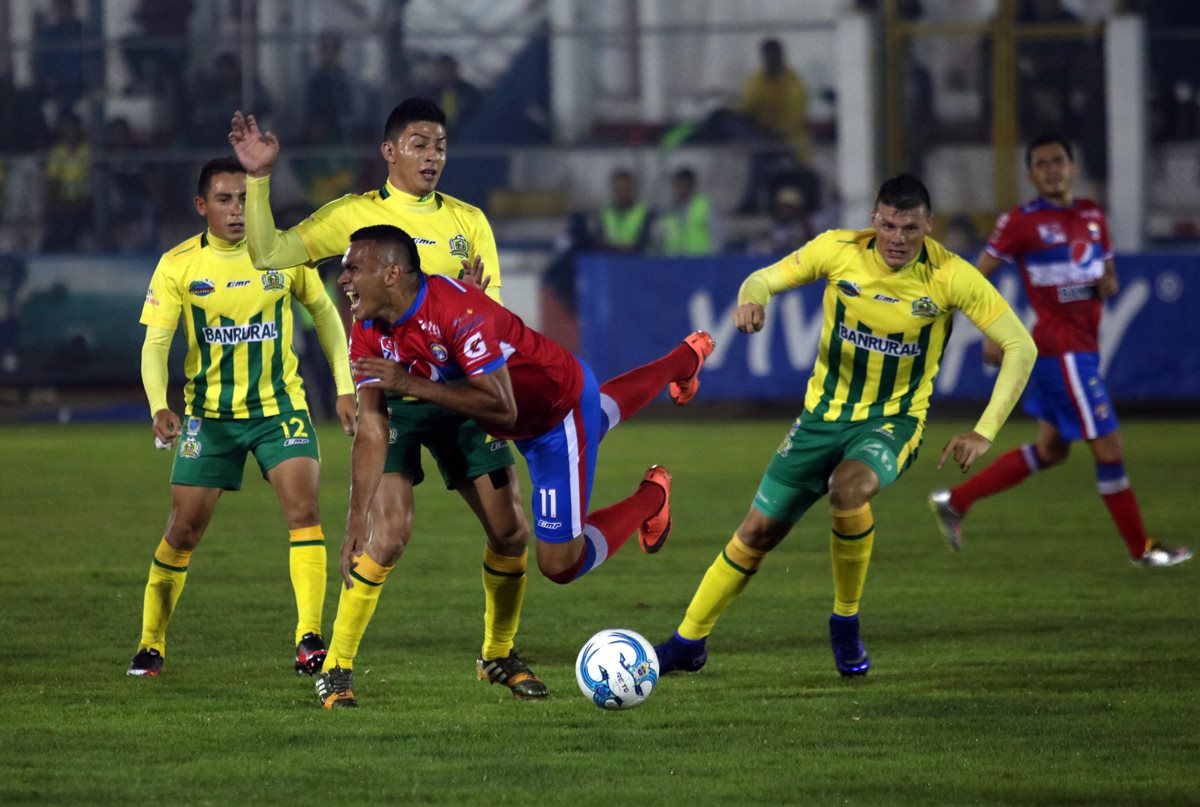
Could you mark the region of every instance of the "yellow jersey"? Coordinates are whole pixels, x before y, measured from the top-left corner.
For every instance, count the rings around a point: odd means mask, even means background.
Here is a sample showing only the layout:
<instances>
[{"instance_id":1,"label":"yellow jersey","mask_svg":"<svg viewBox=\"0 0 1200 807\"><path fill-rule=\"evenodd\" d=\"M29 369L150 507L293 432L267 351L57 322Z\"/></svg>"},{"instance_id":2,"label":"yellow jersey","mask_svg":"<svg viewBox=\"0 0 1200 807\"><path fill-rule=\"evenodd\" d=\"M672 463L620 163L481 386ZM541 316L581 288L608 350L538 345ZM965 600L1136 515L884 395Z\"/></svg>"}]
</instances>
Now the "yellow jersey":
<instances>
[{"instance_id":1,"label":"yellow jersey","mask_svg":"<svg viewBox=\"0 0 1200 807\"><path fill-rule=\"evenodd\" d=\"M361 194L348 194L325 205L291 229L298 233L313 264L345 253L351 233L361 228L381 224L398 226L412 236L417 245L424 273L458 277L464 261L480 256L484 269L484 278L489 280L487 293L499 302L501 285L497 247L490 225L481 209L436 191L419 198L398 189L388 181L381 189Z\"/></svg>"},{"instance_id":2,"label":"yellow jersey","mask_svg":"<svg viewBox=\"0 0 1200 807\"><path fill-rule=\"evenodd\" d=\"M818 356L806 390L805 410L826 421L855 421L903 414L924 419L945 345L950 337L954 311L959 310L982 330L994 323L1010 306L977 269L932 239L926 237L917 259L896 270L888 266L875 248L875 231L831 230L819 236L766 271L776 270L787 289L824 279L823 319Z\"/></svg>"},{"instance_id":3,"label":"yellow jersey","mask_svg":"<svg viewBox=\"0 0 1200 807\"><path fill-rule=\"evenodd\" d=\"M309 305L326 293L315 269L305 266L262 272L252 266L244 240L232 245L207 232L190 238L162 255L153 275L139 320L144 325L174 330L182 317L187 335L185 413L190 416L223 419L267 417L307 408L293 342L292 298Z\"/></svg>"}]
</instances>

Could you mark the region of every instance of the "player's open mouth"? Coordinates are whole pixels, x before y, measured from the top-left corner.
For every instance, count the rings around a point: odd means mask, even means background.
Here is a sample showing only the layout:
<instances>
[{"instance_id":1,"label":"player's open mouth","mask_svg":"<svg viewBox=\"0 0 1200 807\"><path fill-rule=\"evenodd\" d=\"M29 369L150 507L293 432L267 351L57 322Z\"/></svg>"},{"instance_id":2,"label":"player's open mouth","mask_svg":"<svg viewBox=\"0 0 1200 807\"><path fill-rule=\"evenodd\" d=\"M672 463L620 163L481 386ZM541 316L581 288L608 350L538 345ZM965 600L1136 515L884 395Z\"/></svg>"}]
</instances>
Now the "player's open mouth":
<instances>
[{"instance_id":1,"label":"player's open mouth","mask_svg":"<svg viewBox=\"0 0 1200 807\"><path fill-rule=\"evenodd\" d=\"M360 305L360 300L357 294L353 291L346 288L345 292L350 302L350 309L353 313Z\"/></svg>"},{"instance_id":2,"label":"player's open mouth","mask_svg":"<svg viewBox=\"0 0 1200 807\"><path fill-rule=\"evenodd\" d=\"M431 169L427 169L420 172L423 177L429 182L435 182L437 178L437 172Z\"/></svg>"}]
</instances>

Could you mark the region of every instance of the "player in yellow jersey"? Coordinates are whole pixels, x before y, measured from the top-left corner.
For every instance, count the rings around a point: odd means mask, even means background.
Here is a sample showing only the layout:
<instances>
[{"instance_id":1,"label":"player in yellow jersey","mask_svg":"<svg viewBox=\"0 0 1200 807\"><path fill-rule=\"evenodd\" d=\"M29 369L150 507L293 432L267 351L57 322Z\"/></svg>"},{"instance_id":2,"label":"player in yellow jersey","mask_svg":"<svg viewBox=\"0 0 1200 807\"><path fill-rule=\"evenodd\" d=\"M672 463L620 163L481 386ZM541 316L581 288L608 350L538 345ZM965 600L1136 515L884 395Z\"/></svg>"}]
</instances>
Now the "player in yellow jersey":
<instances>
[{"instance_id":1,"label":"player in yellow jersey","mask_svg":"<svg viewBox=\"0 0 1200 807\"><path fill-rule=\"evenodd\" d=\"M422 444L432 453L447 489L457 490L481 522L486 535L482 576L485 595L484 640L476 664L479 677L509 687L517 698L544 698L548 690L513 649L525 590L529 527L523 511L512 451L507 441L490 439L474 421L427 403L389 396L389 445L385 470L371 509L372 536L365 552L354 559L353 585L343 590L323 676L352 669L358 647L376 607L383 583L408 544L413 524L413 487L424 479L420 456ZM446 117L436 103L419 97L401 101L386 120L380 152L388 166L388 179L380 190L344 196L322 207L298 225L277 235L269 203L269 177L279 152L278 139L258 127L253 117L234 113L230 140L248 174L247 232L251 257L260 269L343 255L355 230L377 224L392 224L411 234L418 247L423 272L465 277L500 303L500 276L495 239L482 210L435 191L447 158ZM352 706L353 697L341 691L336 699L321 698L327 705ZM328 679L324 690L336 689Z\"/></svg>"},{"instance_id":2,"label":"player in yellow jersey","mask_svg":"<svg viewBox=\"0 0 1200 807\"><path fill-rule=\"evenodd\" d=\"M827 231L784 259L750 275L740 289L734 320L739 330L752 334L763 328L766 304L773 295L807 283L824 281L823 322L818 353L802 411L770 461L747 516L706 573L674 635L657 647L662 672L699 670L707 660L705 641L723 610L744 589L765 558L818 499L829 493L832 523L831 548L835 599L829 627L836 668L843 676L866 675L871 663L860 638L858 612L875 533L870 501L903 473L915 458L921 442L933 384L956 309L1003 347L1004 357L989 403L972 431L954 436L943 450L939 467L950 457L966 472L986 451L1020 395L1036 357L1034 342L1006 302L976 269L928 237L932 219L929 193L916 177L903 175L884 181L876 198L871 229Z\"/></svg>"},{"instance_id":3,"label":"player in yellow jersey","mask_svg":"<svg viewBox=\"0 0 1200 807\"><path fill-rule=\"evenodd\" d=\"M310 313L336 382L336 410L346 434L354 434L355 399L342 320L313 268L301 266L263 273L251 266L244 237L245 171L235 158L210 160L201 170L194 207L207 220L207 230L163 254L151 280L139 321L147 327L142 354L142 378L149 400L155 444L166 449L177 443L172 474L172 506L164 535L154 555L145 592L141 640L127 673L134 676L157 676L166 656L166 626L184 587L192 553L203 536L223 490L240 490L247 453L253 452L263 474L276 491L290 535L290 568L299 617L295 633L297 673L316 674L327 653L320 626L326 585L326 554L318 510L319 454L293 346L292 300L299 300ZM168 353L174 333L182 318L187 342L184 422L167 404Z\"/></svg>"}]
</instances>

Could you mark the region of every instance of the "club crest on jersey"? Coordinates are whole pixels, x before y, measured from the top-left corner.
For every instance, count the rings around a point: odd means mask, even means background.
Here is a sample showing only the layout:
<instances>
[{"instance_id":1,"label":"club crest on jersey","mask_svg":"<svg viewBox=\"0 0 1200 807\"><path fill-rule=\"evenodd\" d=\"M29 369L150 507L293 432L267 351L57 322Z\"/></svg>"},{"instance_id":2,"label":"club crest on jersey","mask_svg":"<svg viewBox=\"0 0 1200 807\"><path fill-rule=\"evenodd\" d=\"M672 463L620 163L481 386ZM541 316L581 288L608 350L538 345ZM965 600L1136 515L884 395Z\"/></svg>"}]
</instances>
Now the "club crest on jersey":
<instances>
[{"instance_id":1,"label":"club crest on jersey","mask_svg":"<svg viewBox=\"0 0 1200 807\"><path fill-rule=\"evenodd\" d=\"M283 291L285 288L284 277L282 273L277 271L272 270L264 273L262 277L263 291Z\"/></svg>"},{"instance_id":2,"label":"club crest on jersey","mask_svg":"<svg viewBox=\"0 0 1200 807\"><path fill-rule=\"evenodd\" d=\"M205 297L213 293L215 287L212 281L207 279L199 279L189 283L188 290L191 295L198 297Z\"/></svg>"},{"instance_id":3,"label":"club crest on jersey","mask_svg":"<svg viewBox=\"0 0 1200 807\"><path fill-rule=\"evenodd\" d=\"M388 436L388 445L394 445L397 443L399 436L399 431L395 426L389 425Z\"/></svg>"},{"instance_id":4,"label":"club crest on jersey","mask_svg":"<svg viewBox=\"0 0 1200 807\"><path fill-rule=\"evenodd\" d=\"M439 363L444 362L448 359L448 353L445 347L437 343L430 344L430 350L435 360L439 362Z\"/></svg>"},{"instance_id":5,"label":"club crest on jersey","mask_svg":"<svg viewBox=\"0 0 1200 807\"><path fill-rule=\"evenodd\" d=\"M1068 240L1067 235L1059 223L1047 223L1037 225L1038 233L1044 244L1050 245L1066 243Z\"/></svg>"},{"instance_id":6,"label":"club crest on jersey","mask_svg":"<svg viewBox=\"0 0 1200 807\"><path fill-rule=\"evenodd\" d=\"M448 241L449 252L453 256L466 259L470 257L470 245L467 239L461 234L457 234Z\"/></svg>"},{"instance_id":7,"label":"club crest on jersey","mask_svg":"<svg viewBox=\"0 0 1200 807\"><path fill-rule=\"evenodd\" d=\"M912 315L918 317L929 318L933 318L937 316L939 312L939 307L932 299L927 296L923 296L913 301L912 306Z\"/></svg>"},{"instance_id":8,"label":"club crest on jersey","mask_svg":"<svg viewBox=\"0 0 1200 807\"><path fill-rule=\"evenodd\" d=\"M398 361L399 355L392 337L382 336L380 339L380 347L384 358L389 359L394 361Z\"/></svg>"},{"instance_id":9,"label":"club crest on jersey","mask_svg":"<svg viewBox=\"0 0 1200 807\"><path fill-rule=\"evenodd\" d=\"M842 293L849 297L856 297L860 295L861 291L857 284L847 280L838 280L836 285Z\"/></svg>"},{"instance_id":10,"label":"club crest on jersey","mask_svg":"<svg viewBox=\"0 0 1200 807\"><path fill-rule=\"evenodd\" d=\"M179 451L179 457L185 459L195 459L199 457L201 453L201 444L199 440L190 436L181 443Z\"/></svg>"}]
</instances>

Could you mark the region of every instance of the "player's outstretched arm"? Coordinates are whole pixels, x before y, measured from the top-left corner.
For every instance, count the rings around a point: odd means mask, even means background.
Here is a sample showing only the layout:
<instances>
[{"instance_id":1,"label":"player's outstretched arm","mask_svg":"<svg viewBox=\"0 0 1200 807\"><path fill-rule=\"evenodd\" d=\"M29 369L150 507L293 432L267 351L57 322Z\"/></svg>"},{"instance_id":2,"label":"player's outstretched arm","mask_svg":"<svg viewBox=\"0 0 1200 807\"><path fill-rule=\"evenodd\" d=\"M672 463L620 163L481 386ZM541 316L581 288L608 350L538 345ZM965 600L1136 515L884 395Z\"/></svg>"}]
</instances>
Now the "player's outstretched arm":
<instances>
[{"instance_id":1,"label":"player's outstretched arm","mask_svg":"<svg viewBox=\"0 0 1200 807\"><path fill-rule=\"evenodd\" d=\"M270 174L280 151L279 140L270 132L261 132L254 115L245 115L239 110L234 112L231 122L231 130L228 137L236 155L250 177L262 178Z\"/></svg>"},{"instance_id":2,"label":"player's outstretched arm","mask_svg":"<svg viewBox=\"0 0 1200 807\"><path fill-rule=\"evenodd\" d=\"M370 508L384 470L388 442L388 415L384 393L377 389L365 389L360 392L361 410L351 456L351 483L346 528L340 555L340 568L346 588L351 588L355 585L350 573L357 564L356 558L365 551L370 534L368 519Z\"/></svg>"}]
</instances>

